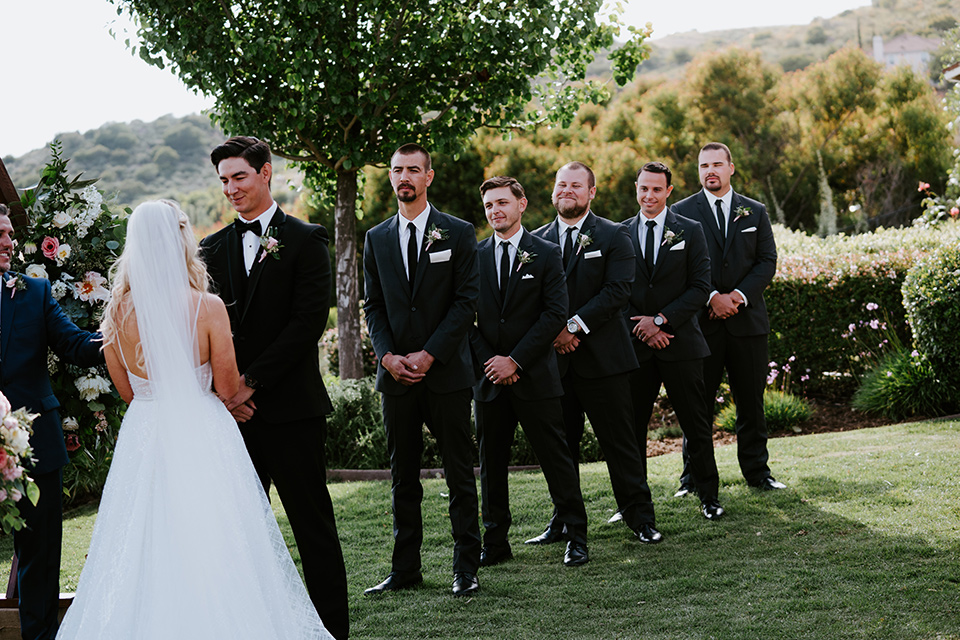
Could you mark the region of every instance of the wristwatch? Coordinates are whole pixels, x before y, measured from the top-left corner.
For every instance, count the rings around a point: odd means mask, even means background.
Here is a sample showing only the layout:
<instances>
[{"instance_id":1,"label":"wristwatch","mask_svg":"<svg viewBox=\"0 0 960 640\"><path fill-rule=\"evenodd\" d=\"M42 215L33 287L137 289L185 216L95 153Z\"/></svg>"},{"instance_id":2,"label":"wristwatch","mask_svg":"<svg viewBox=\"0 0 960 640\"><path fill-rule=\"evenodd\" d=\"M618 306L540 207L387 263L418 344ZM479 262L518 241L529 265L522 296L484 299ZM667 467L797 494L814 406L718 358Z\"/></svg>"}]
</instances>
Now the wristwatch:
<instances>
[{"instance_id":1,"label":"wristwatch","mask_svg":"<svg viewBox=\"0 0 960 640\"><path fill-rule=\"evenodd\" d=\"M248 374L245 374L244 379L245 385L250 388L255 390L258 389L260 385L257 379L253 377Z\"/></svg>"},{"instance_id":2,"label":"wristwatch","mask_svg":"<svg viewBox=\"0 0 960 640\"><path fill-rule=\"evenodd\" d=\"M567 321L566 327L568 332L572 334L576 334L582 330L580 326L575 319L572 318Z\"/></svg>"},{"instance_id":3,"label":"wristwatch","mask_svg":"<svg viewBox=\"0 0 960 640\"><path fill-rule=\"evenodd\" d=\"M653 318L653 322L655 326L660 327L666 324L666 321L663 316L658 314Z\"/></svg>"}]
</instances>

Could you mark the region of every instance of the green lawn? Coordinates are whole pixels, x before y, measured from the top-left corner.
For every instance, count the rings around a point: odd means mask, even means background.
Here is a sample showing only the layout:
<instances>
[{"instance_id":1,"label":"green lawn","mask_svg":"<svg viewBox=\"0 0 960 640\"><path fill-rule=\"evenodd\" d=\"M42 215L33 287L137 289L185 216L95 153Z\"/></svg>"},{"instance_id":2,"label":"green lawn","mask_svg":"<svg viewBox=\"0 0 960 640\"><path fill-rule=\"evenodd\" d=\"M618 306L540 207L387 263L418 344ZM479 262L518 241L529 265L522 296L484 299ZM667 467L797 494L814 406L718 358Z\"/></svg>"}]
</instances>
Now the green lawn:
<instances>
[{"instance_id":1,"label":"green lawn","mask_svg":"<svg viewBox=\"0 0 960 640\"><path fill-rule=\"evenodd\" d=\"M901 638L959 639L960 627L960 422L925 422L848 432L770 440L771 466L776 477L790 485L788 490L764 494L748 488L737 471L735 446L717 449L722 483L720 498L729 515L716 523L700 517L696 499L673 499L681 463L678 454L650 459L649 475L664 543L647 547L634 540L625 526L604 524L615 507L604 464L583 465L581 475L590 523L590 564L569 570L561 565L563 546L525 547L521 541L541 531L551 511L542 475L530 471L510 477L515 521L511 534L515 560L480 572L481 593L473 599L455 600L450 596L451 550L444 483L435 479L425 483L424 585L417 589L375 598L362 597L363 589L379 582L389 570L391 527L388 482L331 485L348 571L353 638L745 638ZM96 511L89 507L67 515L62 580L64 590L74 589ZM278 518L291 540L282 507L276 506ZM7 557L13 544L5 537L0 552Z\"/></svg>"}]
</instances>

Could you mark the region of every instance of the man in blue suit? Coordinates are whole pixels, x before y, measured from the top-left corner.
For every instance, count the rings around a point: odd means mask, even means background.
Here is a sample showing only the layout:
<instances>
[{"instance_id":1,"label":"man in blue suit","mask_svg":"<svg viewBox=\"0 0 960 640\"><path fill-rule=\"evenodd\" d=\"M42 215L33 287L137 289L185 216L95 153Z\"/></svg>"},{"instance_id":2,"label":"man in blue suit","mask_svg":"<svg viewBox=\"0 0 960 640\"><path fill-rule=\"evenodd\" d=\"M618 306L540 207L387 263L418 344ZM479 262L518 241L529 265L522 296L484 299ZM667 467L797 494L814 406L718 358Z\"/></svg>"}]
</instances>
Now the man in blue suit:
<instances>
[{"instance_id":1,"label":"man in blue suit","mask_svg":"<svg viewBox=\"0 0 960 640\"><path fill-rule=\"evenodd\" d=\"M25 407L38 415L33 424L34 433L30 440L37 463L27 470L40 490L40 498L36 506L23 499L17 504L26 522L25 528L14 534L14 545L18 559L18 583L21 635L24 640L46 640L55 638L58 624L59 577L62 531L62 468L69 462L58 411L59 403L52 390L47 368L48 348L64 361L82 367L89 367L103 362L100 335L81 330L69 319L52 296L50 282L9 272L14 251L13 228L6 206L0 204L0 273L3 283L0 293L0 389L15 408Z\"/></svg>"}]
</instances>

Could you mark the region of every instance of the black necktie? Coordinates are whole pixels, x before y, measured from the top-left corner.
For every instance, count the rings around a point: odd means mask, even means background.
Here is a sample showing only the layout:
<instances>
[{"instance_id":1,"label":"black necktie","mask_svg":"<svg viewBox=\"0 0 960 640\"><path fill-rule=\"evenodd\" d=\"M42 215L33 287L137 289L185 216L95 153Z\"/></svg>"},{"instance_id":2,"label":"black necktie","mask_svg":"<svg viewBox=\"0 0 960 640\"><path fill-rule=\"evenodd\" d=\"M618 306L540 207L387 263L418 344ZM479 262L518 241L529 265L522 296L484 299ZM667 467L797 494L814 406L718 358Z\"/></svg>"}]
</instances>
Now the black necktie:
<instances>
[{"instance_id":1,"label":"black necktie","mask_svg":"<svg viewBox=\"0 0 960 640\"><path fill-rule=\"evenodd\" d=\"M567 267L573 254L573 237L574 227L568 227L566 233L563 251L563 263L565 269Z\"/></svg>"},{"instance_id":2,"label":"black necktie","mask_svg":"<svg viewBox=\"0 0 960 640\"><path fill-rule=\"evenodd\" d=\"M504 240L499 243L501 251L499 270L499 284L502 299L505 295L510 275L509 248L509 243Z\"/></svg>"},{"instance_id":3,"label":"black necktie","mask_svg":"<svg viewBox=\"0 0 960 640\"><path fill-rule=\"evenodd\" d=\"M247 222L238 217L234 224L238 234L242 237L247 231L252 232L258 236L262 236L262 227L260 222L256 220L252 222Z\"/></svg>"},{"instance_id":4,"label":"black necktie","mask_svg":"<svg viewBox=\"0 0 960 640\"><path fill-rule=\"evenodd\" d=\"M412 288L415 280L418 258L417 233L417 228L413 222L409 222L407 226L409 236L407 246L408 280Z\"/></svg>"},{"instance_id":5,"label":"black necktie","mask_svg":"<svg viewBox=\"0 0 960 640\"><path fill-rule=\"evenodd\" d=\"M722 207L722 200L719 199L715 200L717 220L720 232L721 238L725 238L725 228L723 212Z\"/></svg>"},{"instance_id":6,"label":"black necktie","mask_svg":"<svg viewBox=\"0 0 960 640\"><path fill-rule=\"evenodd\" d=\"M647 230L645 244L644 256L648 273L652 274L654 267L654 230L656 226L656 222L653 220L649 220L646 222Z\"/></svg>"}]
</instances>

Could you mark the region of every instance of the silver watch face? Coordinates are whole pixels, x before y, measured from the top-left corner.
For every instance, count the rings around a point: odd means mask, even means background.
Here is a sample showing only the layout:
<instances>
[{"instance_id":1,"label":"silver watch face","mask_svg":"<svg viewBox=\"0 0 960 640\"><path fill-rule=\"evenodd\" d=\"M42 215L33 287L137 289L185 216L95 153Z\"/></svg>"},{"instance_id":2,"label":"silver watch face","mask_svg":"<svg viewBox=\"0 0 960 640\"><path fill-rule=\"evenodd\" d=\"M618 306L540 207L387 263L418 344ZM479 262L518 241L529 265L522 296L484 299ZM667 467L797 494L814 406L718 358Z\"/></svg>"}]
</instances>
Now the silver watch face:
<instances>
[{"instance_id":1,"label":"silver watch face","mask_svg":"<svg viewBox=\"0 0 960 640\"><path fill-rule=\"evenodd\" d=\"M579 325L574 320L568 321L567 328L568 332L574 334L579 331Z\"/></svg>"},{"instance_id":2,"label":"silver watch face","mask_svg":"<svg viewBox=\"0 0 960 640\"><path fill-rule=\"evenodd\" d=\"M658 315L654 317L654 324L657 326L661 326L665 323L662 317Z\"/></svg>"}]
</instances>

